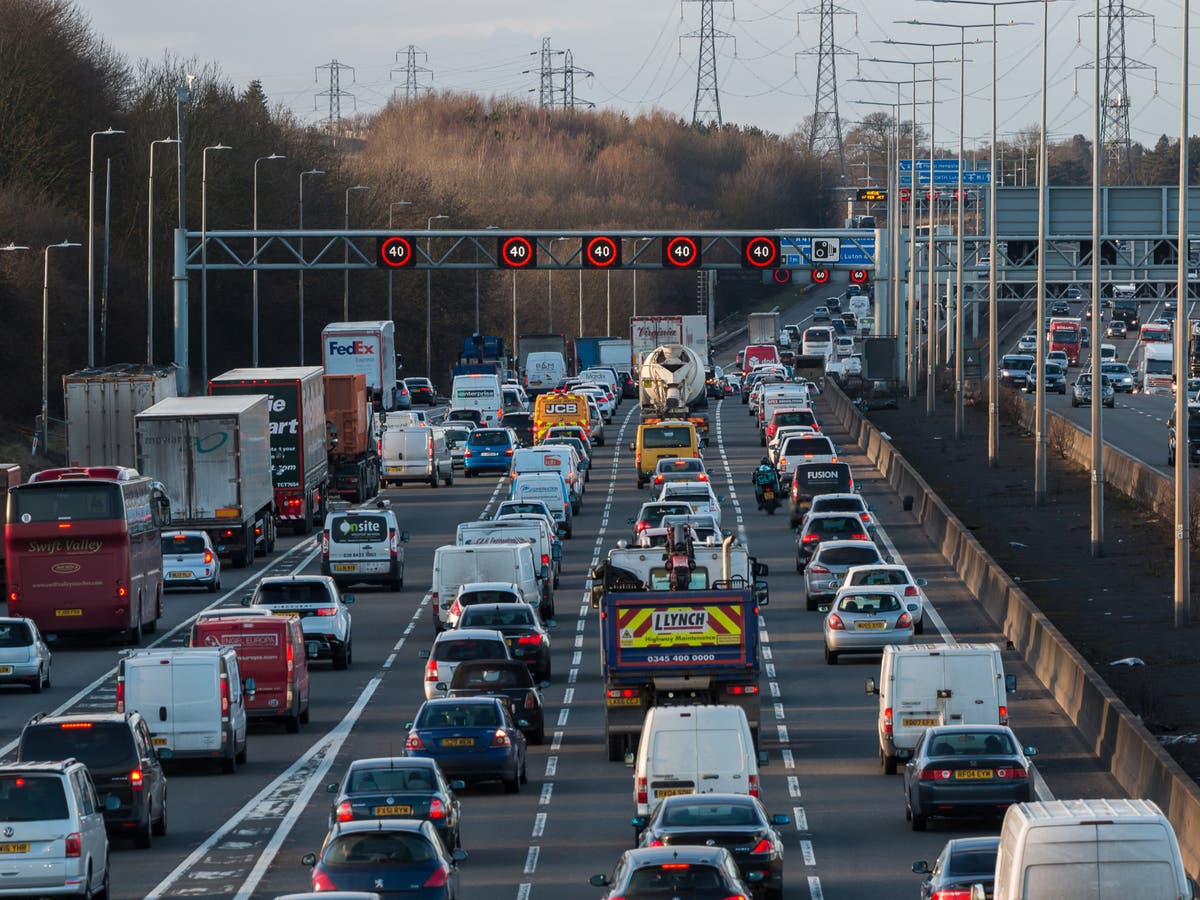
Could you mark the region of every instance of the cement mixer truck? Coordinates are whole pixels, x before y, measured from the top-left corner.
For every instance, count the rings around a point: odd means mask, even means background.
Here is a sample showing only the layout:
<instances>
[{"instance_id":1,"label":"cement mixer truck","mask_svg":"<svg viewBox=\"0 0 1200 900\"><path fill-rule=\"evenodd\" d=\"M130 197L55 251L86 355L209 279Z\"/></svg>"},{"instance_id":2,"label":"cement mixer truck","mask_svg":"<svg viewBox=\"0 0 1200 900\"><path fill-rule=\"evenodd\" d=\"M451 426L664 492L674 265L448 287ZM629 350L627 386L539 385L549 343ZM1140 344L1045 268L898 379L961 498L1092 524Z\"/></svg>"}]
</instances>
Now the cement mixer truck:
<instances>
[{"instance_id":1,"label":"cement mixer truck","mask_svg":"<svg viewBox=\"0 0 1200 900\"><path fill-rule=\"evenodd\" d=\"M648 424L668 419L685 420L693 423L703 446L708 444L707 400L705 378L705 359L694 350L681 344L664 344L647 353L639 367L641 421Z\"/></svg>"}]
</instances>

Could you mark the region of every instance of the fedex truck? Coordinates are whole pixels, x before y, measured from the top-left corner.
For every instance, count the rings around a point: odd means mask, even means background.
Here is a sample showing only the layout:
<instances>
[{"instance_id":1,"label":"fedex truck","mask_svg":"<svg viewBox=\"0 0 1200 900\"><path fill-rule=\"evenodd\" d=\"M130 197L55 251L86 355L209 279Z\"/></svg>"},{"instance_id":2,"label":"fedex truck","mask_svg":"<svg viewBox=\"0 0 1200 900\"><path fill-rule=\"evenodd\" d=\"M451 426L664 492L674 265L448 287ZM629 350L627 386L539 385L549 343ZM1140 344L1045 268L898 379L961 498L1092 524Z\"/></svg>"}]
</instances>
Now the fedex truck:
<instances>
[{"instance_id":1,"label":"fedex truck","mask_svg":"<svg viewBox=\"0 0 1200 900\"><path fill-rule=\"evenodd\" d=\"M386 321L337 322L326 325L322 333L322 354L325 373L333 375L365 374L369 399L376 410L389 411L396 408L396 382L400 360L395 351L394 322Z\"/></svg>"}]
</instances>

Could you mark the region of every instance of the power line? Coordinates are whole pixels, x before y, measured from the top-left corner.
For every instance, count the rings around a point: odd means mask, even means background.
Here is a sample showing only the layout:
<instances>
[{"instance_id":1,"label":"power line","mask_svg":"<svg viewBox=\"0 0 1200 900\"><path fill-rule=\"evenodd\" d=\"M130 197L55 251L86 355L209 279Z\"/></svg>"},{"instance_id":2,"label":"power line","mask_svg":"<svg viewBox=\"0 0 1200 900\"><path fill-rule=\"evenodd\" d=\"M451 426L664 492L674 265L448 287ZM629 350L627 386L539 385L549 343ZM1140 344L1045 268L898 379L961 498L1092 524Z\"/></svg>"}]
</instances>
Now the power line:
<instances>
[{"instance_id":1,"label":"power line","mask_svg":"<svg viewBox=\"0 0 1200 900\"><path fill-rule=\"evenodd\" d=\"M836 56L840 54L848 54L854 52L838 46L835 41L834 28L835 16L841 14L854 14L849 10L835 5L834 0L820 0L819 6L802 11L802 15L819 14L819 35L817 79L814 101L814 111L809 137L809 152L827 156L832 153L836 154L840 179L845 180L845 156L837 93ZM801 51L811 55L813 51Z\"/></svg>"},{"instance_id":2,"label":"power line","mask_svg":"<svg viewBox=\"0 0 1200 900\"><path fill-rule=\"evenodd\" d=\"M716 48L716 37L731 38L729 34L715 28L714 2L732 2L732 0L683 0L683 2L699 2L701 6L701 21L699 31L684 34L681 38L698 38L700 42L697 69L697 82L694 103L692 125L714 124L719 127L723 124L719 94Z\"/></svg>"},{"instance_id":3,"label":"power line","mask_svg":"<svg viewBox=\"0 0 1200 900\"><path fill-rule=\"evenodd\" d=\"M420 76L428 74L431 82L434 74L431 69L418 65L417 56L421 57L422 62L427 62L428 56L426 52L410 44L405 51L406 61L403 70L405 74L404 97L405 102L411 102L419 97L422 92L432 92L432 85L420 83ZM393 68L389 74L389 79L391 74L400 71L400 68ZM395 57L398 63L402 51L397 51ZM395 92L401 90L396 87Z\"/></svg>"},{"instance_id":4,"label":"power line","mask_svg":"<svg viewBox=\"0 0 1200 900\"><path fill-rule=\"evenodd\" d=\"M341 97L349 97L354 103L355 110L357 109L355 95L340 88L340 75L342 70L350 71L353 84L354 78L354 67L342 64L334 58L330 63L321 65L316 67L317 79L321 70L329 70L329 89L316 94L316 104L315 108L319 108L319 102L321 98L328 98L329 104L329 110L325 125L331 130L342 122L341 107Z\"/></svg>"}]
</instances>

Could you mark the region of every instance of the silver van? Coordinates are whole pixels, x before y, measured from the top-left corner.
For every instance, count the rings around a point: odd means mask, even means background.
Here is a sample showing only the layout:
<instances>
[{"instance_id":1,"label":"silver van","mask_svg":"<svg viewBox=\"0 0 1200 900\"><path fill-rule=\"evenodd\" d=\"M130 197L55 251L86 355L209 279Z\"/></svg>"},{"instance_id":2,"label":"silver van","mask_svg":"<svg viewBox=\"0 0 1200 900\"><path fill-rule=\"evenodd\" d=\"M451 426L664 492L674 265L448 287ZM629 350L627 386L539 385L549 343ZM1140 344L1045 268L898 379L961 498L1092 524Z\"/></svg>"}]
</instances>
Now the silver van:
<instances>
[{"instance_id":1,"label":"silver van","mask_svg":"<svg viewBox=\"0 0 1200 900\"><path fill-rule=\"evenodd\" d=\"M382 463L381 485L385 487L411 482L424 482L436 489L440 480L447 486L453 485L453 462L444 432L441 428L430 426L408 426L394 427L386 423L380 441L380 452Z\"/></svg>"},{"instance_id":2,"label":"silver van","mask_svg":"<svg viewBox=\"0 0 1200 900\"><path fill-rule=\"evenodd\" d=\"M404 544L409 538L408 531L401 531L388 501L384 500L369 508L335 510L327 514L321 537L321 574L333 577L340 588L358 582L384 584L389 590L402 590L404 580Z\"/></svg>"}]
</instances>

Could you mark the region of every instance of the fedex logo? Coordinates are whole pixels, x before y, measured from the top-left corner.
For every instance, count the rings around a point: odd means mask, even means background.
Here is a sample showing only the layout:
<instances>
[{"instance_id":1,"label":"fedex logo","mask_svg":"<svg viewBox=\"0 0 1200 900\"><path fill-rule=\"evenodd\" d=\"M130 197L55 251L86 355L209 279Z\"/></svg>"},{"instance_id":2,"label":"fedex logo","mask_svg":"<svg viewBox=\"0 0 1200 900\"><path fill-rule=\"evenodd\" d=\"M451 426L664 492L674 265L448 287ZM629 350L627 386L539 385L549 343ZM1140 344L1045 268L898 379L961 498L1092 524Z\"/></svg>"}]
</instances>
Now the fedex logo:
<instances>
[{"instance_id":1,"label":"fedex logo","mask_svg":"<svg viewBox=\"0 0 1200 900\"><path fill-rule=\"evenodd\" d=\"M374 345L364 341L356 340L348 342L340 342L334 338L327 341L327 354L336 356L349 355L374 355L376 349Z\"/></svg>"}]
</instances>

